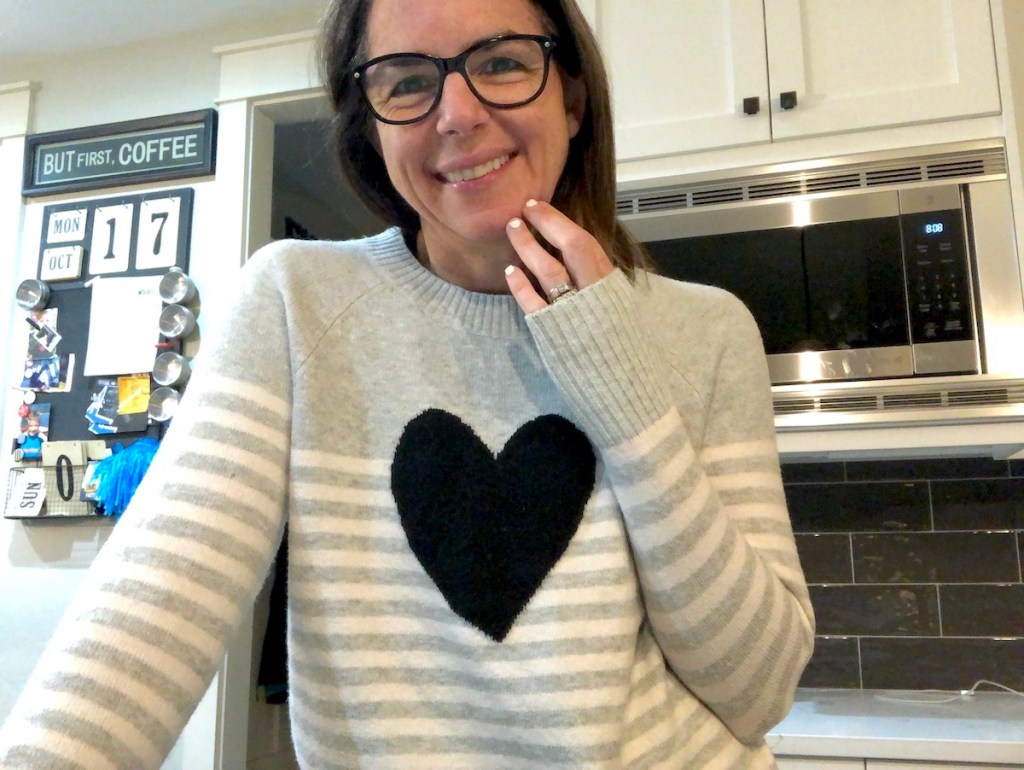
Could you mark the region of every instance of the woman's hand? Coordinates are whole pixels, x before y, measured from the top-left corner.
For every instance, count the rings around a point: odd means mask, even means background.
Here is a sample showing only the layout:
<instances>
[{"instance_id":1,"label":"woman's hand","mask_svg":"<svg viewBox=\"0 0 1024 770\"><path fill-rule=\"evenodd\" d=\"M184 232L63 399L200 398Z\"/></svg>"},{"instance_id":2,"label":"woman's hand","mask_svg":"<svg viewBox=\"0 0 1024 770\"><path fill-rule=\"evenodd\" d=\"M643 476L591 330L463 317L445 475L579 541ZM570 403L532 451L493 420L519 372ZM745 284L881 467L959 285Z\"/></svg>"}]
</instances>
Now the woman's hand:
<instances>
[{"instance_id":1,"label":"woman's hand","mask_svg":"<svg viewBox=\"0 0 1024 770\"><path fill-rule=\"evenodd\" d=\"M548 252L520 219L512 219L506 227L507 234L522 263L522 268L510 265L506 270L506 280L513 296L524 312L528 314L546 308L566 286L581 289L610 274L615 268L597 240L550 204L531 200L524 206L524 219L549 243L561 252L561 261ZM531 279L531 275L545 294L540 294Z\"/></svg>"}]
</instances>

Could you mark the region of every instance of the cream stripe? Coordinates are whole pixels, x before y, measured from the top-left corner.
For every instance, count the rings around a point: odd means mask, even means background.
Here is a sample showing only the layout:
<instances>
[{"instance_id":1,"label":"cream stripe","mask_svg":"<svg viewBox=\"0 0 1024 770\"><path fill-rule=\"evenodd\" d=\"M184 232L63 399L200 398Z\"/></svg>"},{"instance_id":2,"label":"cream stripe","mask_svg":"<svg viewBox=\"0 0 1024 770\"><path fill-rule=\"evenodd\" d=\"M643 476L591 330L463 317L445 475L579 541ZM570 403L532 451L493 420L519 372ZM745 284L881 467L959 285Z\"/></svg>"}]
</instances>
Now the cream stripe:
<instances>
[{"instance_id":1,"label":"cream stripe","mask_svg":"<svg viewBox=\"0 0 1024 770\"><path fill-rule=\"evenodd\" d=\"M717 475L712 477L716 488L722 490L753 489L765 490L774 488L778 483L778 474L765 472L742 472Z\"/></svg>"},{"instance_id":2,"label":"cream stripe","mask_svg":"<svg viewBox=\"0 0 1024 770\"><path fill-rule=\"evenodd\" d=\"M371 506L381 508L394 508L394 501L390 491L382 491L303 482L292 482L292 496L318 502L340 503L355 506Z\"/></svg>"},{"instance_id":3,"label":"cream stripe","mask_svg":"<svg viewBox=\"0 0 1024 770\"><path fill-rule=\"evenodd\" d=\"M213 458L219 460L224 459L241 466L254 473L268 479L277 487L283 487L287 476L286 472L280 463L267 460L263 455L252 452L233 444L201 438L192 436L189 440L187 446L187 453Z\"/></svg>"},{"instance_id":4,"label":"cream stripe","mask_svg":"<svg viewBox=\"0 0 1024 770\"><path fill-rule=\"evenodd\" d=\"M431 701L485 707L494 707L495 696L492 692L464 687L441 685L409 685L398 682L390 682L382 684L374 683L360 685L344 684L346 702L353 704L394 703L415 704L422 703L426 693ZM558 694L557 703L553 702L552 694L548 692L535 693L527 692L517 693L515 699L509 699L502 703L502 709L512 714L549 710L554 707L558 712L570 708L620 707L627 696L625 688L602 687L575 689ZM318 679L301 678L303 692L328 701L338 699L337 687Z\"/></svg>"},{"instance_id":5,"label":"cream stripe","mask_svg":"<svg viewBox=\"0 0 1024 770\"><path fill-rule=\"evenodd\" d=\"M411 669L418 669L449 673L457 678L465 676L464 661L453 661L449 667L434 651L405 651L398 655L390 650L339 651L328 653L297 648L292 651L296 660L314 665L323 665L329 659L331 664L342 668L357 665L363 668L378 668L382 670L403 673ZM528 681L542 674L554 674L565 676L608 673L608 657L606 653L582 653L569 655L560 652L556 655L535 657L531 656L528 661L518 660L494 661L488 665L488 674L491 679L511 682ZM468 628L454 630L454 637L462 636L468 641L482 643L481 632Z\"/></svg>"},{"instance_id":6,"label":"cream stripe","mask_svg":"<svg viewBox=\"0 0 1024 770\"><path fill-rule=\"evenodd\" d=\"M370 459L340 455L328 452L309 450L293 450L292 455L292 468L303 468L320 469L337 472L374 477L390 477L392 460Z\"/></svg>"},{"instance_id":7,"label":"cream stripe","mask_svg":"<svg viewBox=\"0 0 1024 770\"><path fill-rule=\"evenodd\" d=\"M291 412L290 403L265 389L248 381L232 378L207 370L202 373L204 384L207 389L219 391L226 394L242 398L252 403L261 409L269 411L283 419L289 418Z\"/></svg>"},{"instance_id":8,"label":"cream stripe","mask_svg":"<svg viewBox=\"0 0 1024 770\"><path fill-rule=\"evenodd\" d=\"M700 453L701 460L705 465L742 459L759 459L767 457L774 459L777 455L776 443L774 439L764 439L745 442L738 442L729 444L706 447Z\"/></svg>"}]
</instances>

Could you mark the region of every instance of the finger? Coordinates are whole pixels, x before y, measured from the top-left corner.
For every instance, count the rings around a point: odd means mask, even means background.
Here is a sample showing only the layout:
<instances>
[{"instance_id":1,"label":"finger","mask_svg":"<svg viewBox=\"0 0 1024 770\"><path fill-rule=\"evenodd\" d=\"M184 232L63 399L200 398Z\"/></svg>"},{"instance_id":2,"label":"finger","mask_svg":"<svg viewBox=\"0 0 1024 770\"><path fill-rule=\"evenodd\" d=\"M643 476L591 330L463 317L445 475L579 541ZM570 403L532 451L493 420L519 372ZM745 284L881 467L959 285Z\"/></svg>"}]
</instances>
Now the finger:
<instances>
[{"instance_id":1,"label":"finger","mask_svg":"<svg viewBox=\"0 0 1024 770\"><path fill-rule=\"evenodd\" d=\"M543 238L560 252L562 261L577 287L582 288L601 279L613 271L614 267L601 245L593 236L556 208L547 203L529 200L524 207L524 216Z\"/></svg>"},{"instance_id":2,"label":"finger","mask_svg":"<svg viewBox=\"0 0 1024 770\"><path fill-rule=\"evenodd\" d=\"M509 265L505 270L506 281L515 300L523 311L528 314L545 308L549 305L537 292L526 273L521 269Z\"/></svg>"},{"instance_id":3,"label":"finger","mask_svg":"<svg viewBox=\"0 0 1024 770\"><path fill-rule=\"evenodd\" d=\"M506 231L512 245L522 262L524 267L536 280L545 293L554 286L571 281L571 277L564 264L552 255L537 239L521 219L514 218L507 224Z\"/></svg>"}]
</instances>

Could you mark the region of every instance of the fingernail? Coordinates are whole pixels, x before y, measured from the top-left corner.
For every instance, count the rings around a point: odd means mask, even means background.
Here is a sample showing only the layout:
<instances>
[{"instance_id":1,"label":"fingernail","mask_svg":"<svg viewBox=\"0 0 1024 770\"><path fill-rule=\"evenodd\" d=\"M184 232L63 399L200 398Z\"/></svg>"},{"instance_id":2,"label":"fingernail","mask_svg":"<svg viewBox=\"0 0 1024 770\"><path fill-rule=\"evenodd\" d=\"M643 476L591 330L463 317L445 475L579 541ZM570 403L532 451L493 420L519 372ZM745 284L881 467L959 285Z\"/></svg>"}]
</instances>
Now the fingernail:
<instances>
[{"instance_id":1,"label":"fingernail","mask_svg":"<svg viewBox=\"0 0 1024 770\"><path fill-rule=\"evenodd\" d=\"M525 204L526 207L533 207L537 205L537 201L534 199L529 199Z\"/></svg>"},{"instance_id":2,"label":"fingernail","mask_svg":"<svg viewBox=\"0 0 1024 770\"><path fill-rule=\"evenodd\" d=\"M514 218L507 224L511 228L519 228L522 224L522 220L518 218Z\"/></svg>"},{"instance_id":3,"label":"fingernail","mask_svg":"<svg viewBox=\"0 0 1024 770\"><path fill-rule=\"evenodd\" d=\"M506 267L504 271L507 276L512 274L515 270L515 267L512 265L510 265Z\"/></svg>"}]
</instances>

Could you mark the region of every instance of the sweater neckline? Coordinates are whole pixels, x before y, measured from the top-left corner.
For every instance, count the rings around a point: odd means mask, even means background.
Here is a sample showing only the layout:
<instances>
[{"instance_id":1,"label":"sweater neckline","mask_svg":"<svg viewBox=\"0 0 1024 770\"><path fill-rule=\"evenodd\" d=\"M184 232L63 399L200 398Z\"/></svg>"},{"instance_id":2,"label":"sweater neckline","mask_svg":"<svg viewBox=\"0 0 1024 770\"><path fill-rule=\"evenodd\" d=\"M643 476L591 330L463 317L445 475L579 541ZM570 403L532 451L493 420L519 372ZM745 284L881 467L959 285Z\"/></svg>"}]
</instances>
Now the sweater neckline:
<instances>
[{"instance_id":1,"label":"sweater neckline","mask_svg":"<svg viewBox=\"0 0 1024 770\"><path fill-rule=\"evenodd\" d=\"M370 250L372 259L385 273L431 315L437 316L442 323L473 333L493 337L516 337L527 331L525 316L511 294L490 294L471 291L445 281L421 264L407 246L399 228L394 227L371 239Z\"/></svg>"}]
</instances>

